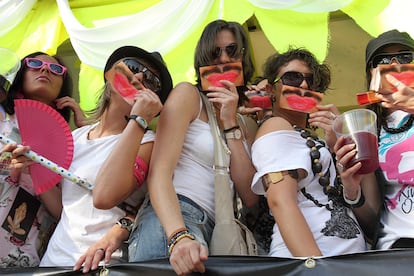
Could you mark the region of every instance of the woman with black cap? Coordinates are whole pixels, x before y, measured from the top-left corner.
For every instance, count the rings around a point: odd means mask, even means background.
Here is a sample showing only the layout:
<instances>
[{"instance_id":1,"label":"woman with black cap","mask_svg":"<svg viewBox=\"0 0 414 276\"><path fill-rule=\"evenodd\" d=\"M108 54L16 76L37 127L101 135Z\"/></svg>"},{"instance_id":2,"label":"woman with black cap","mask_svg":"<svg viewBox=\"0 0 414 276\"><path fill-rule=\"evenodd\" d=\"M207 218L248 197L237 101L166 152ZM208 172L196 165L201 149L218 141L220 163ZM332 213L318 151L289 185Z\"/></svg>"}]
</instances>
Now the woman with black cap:
<instances>
[{"instance_id":1,"label":"woman with black cap","mask_svg":"<svg viewBox=\"0 0 414 276\"><path fill-rule=\"evenodd\" d=\"M107 79L97 107L91 113L95 123L73 130L74 144L74 156L69 171L93 184L100 168L111 152L120 150L119 154L124 157L126 151L132 151L143 166L149 163L149 158L155 134L147 129L146 125L159 113L172 85L171 79L159 53L149 53L142 49L130 45L116 49L106 63L105 72L122 61L134 75L128 82L139 90L135 95L133 105L127 102ZM93 196L95 188L90 191L65 179L61 184L61 195L56 193L56 207L62 210L60 220L50 241L46 252L41 261L40 266L74 266L75 270L83 266L84 273L90 269L96 269L100 261L104 258L106 263L119 261L123 253L118 249L123 241L128 239L131 223L134 217L130 212L134 208L124 208L125 204L104 210L96 209L93 204ZM126 136L133 136L135 144L125 149L117 147L119 141ZM131 182L143 181L140 177L133 179L134 170L132 161L131 166L123 168L123 174L131 174ZM139 200L132 196L125 201L134 207L140 204ZM25 151L28 147L22 147L14 151Z\"/></svg>"},{"instance_id":2,"label":"woman with black cap","mask_svg":"<svg viewBox=\"0 0 414 276\"><path fill-rule=\"evenodd\" d=\"M375 95L382 101L369 106L377 115L378 135L379 147L378 145L380 169L376 173L378 184L367 187L362 187L362 192L366 199L365 207L353 209L361 224L368 226L365 230L366 235L373 241L373 247L379 249L402 248L414 248L414 211L413 207L414 197L414 169L413 165L414 139L414 129L413 125L414 119L414 89L409 87L413 82L413 70L399 72L391 70L413 62L414 52L414 41L408 33L395 30L390 30L371 40L366 46L366 72L367 84L369 88L374 88L375 76L377 67L381 65L390 65L387 72L384 76L385 80ZM344 153L337 153L338 158Z\"/></svg>"},{"instance_id":3,"label":"woman with black cap","mask_svg":"<svg viewBox=\"0 0 414 276\"><path fill-rule=\"evenodd\" d=\"M414 201L414 170L412 153L414 149L414 129L413 125L414 117L414 91L411 87L413 80L407 82L405 78L410 71L393 74L389 74L385 76L391 88L380 89L377 94L382 103L374 104L371 108L378 114L378 122L379 156L381 172L380 176L383 184L383 209L376 248L380 249L399 248L405 247L414 248L414 211L411 206ZM366 51L366 62L367 82L371 81L373 69L382 64L409 64L413 62L414 52L414 41L408 33L392 30L382 34L368 43Z\"/></svg>"}]
</instances>

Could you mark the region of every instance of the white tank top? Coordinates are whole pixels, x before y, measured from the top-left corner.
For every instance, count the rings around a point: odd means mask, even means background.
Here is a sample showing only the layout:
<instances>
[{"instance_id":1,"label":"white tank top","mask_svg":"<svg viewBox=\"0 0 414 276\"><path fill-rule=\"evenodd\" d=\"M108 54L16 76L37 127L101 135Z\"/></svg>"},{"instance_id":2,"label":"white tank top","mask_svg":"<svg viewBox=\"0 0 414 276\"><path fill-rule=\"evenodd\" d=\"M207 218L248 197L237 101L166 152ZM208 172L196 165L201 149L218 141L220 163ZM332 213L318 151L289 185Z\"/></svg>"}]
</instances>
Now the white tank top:
<instances>
[{"instance_id":1,"label":"white tank top","mask_svg":"<svg viewBox=\"0 0 414 276\"><path fill-rule=\"evenodd\" d=\"M203 208L213 220L214 218L214 204L215 200L214 191L214 172L213 168L214 158L214 143L211 135L210 124L199 119L202 108L202 101L200 96L199 106L200 110L196 119L190 123L185 136L184 143L178 162L174 172L173 183L177 194L183 195L191 199Z\"/></svg>"}]
</instances>

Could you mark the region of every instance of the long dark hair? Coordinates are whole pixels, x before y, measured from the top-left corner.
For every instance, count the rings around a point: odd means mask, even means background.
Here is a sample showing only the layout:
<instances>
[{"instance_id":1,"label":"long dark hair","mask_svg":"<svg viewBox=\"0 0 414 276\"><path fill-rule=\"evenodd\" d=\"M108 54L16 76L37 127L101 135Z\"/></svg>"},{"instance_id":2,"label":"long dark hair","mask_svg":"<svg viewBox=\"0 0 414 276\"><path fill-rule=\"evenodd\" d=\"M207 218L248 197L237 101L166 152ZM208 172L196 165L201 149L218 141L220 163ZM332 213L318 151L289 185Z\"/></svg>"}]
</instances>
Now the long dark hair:
<instances>
[{"instance_id":1,"label":"long dark hair","mask_svg":"<svg viewBox=\"0 0 414 276\"><path fill-rule=\"evenodd\" d=\"M223 30L229 30L235 37L238 49L236 50L242 53L242 62L244 79L245 83L249 82L252 77L255 70L251 57L247 35L243 27L237 22L220 20L216 20L211 22L205 27L196 47L194 59L194 64L197 80L196 79L198 86L201 82L200 77L199 68L203 66L212 65L214 61L213 53L216 48L215 41L218 33Z\"/></svg>"},{"instance_id":2,"label":"long dark hair","mask_svg":"<svg viewBox=\"0 0 414 276\"><path fill-rule=\"evenodd\" d=\"M27 67L24 61L26 57L35 57L41 55L49 55L42 52L34 52L24 57L21 61L21 66L10 88L6 98L2 104L7 114L12 115L15 113L14 108L14 101L18 96L18 95L22 93L23 88L24 74L26 71ZM67 96L72 96L73 87L72 80L68 71L67 71L63 78L63 81L61 89L58 94L57 98L61 98ZM66 121L69 121L70 117L70 108L57 109L57 111L63 116ZM51 56L56 59L59 64L65 66L61 59L57 55Z\"/></svg>"}]
</instances>

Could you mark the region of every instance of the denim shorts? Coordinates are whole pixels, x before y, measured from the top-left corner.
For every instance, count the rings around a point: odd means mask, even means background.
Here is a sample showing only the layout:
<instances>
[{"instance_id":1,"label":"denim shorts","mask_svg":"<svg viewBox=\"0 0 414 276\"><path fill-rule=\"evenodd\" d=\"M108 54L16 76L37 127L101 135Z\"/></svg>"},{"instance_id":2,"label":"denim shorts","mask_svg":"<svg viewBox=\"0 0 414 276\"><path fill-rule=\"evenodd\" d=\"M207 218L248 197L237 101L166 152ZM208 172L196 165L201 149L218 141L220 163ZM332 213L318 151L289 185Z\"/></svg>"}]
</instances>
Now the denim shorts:
<instances>
[{"instance_id":1,"label":"denim shorts","mask_svg":"<svg viewBox=\"0 0 414 276\"><path fill-rule=\"evenodd\" d=\"M129 262L145 261L154 259L169 258L168 247L168 242L164 230L155 213L149 200L146 200L143 204L143 206L139 212L134 228L130 236L128 253L129 255ZM183 216L185 224L190 233L192 233L201 244L207 247L211 237L214 226L214 222L203 209L190 199L181 195L178 195L181 212Z\"/></svg>"}]
</instances>

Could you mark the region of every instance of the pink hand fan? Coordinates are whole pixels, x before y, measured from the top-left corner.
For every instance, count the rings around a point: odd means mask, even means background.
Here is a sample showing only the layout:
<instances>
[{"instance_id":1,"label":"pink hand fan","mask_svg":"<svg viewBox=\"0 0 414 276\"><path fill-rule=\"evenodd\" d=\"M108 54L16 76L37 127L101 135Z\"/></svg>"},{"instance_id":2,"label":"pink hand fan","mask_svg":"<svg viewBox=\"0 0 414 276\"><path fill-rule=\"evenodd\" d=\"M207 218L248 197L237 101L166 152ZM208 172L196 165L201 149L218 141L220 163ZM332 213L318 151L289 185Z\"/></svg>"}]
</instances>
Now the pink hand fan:
<instances>
[{"instance_id":1,"label":"pink hand fan","mask_svg":"<svg viewBox=\"0 0 414 276\"><path fill-rule=\"evenodd\" d=\"M22 144L30 146L33 151L46 158L58 164L65 169L69 168L72 161L74 148L73 139L69 126L62 116L53 108L39 101L24 99L15 100L15 111L18 123ZM43 193L58 183L62 178L62 176L40 164L36 163L30 166L30 172L35 192L37 194Z\"/></svg>"}]
</instances>

